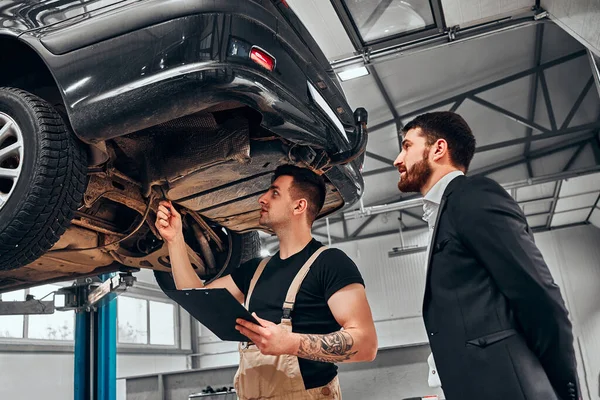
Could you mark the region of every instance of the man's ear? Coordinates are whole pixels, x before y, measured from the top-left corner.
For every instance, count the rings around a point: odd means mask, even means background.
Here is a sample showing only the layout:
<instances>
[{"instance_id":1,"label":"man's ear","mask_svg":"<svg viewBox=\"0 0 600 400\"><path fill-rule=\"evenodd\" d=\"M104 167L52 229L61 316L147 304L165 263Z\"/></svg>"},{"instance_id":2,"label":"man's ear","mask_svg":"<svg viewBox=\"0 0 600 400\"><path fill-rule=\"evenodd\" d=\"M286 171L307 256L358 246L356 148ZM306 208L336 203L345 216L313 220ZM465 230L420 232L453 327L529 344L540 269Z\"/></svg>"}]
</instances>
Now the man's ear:
<instances>
[{"instance_id":1,"label":"man's ear","mask_svg":"<svg viewBox=\"0 0 600 400\"><path fill-rule=\"evenodd\" d=\"M442 159L444 157L448 155L449 157L449 153L447 141L443 139L438 139L432 146L433 152L433 156L432 156L434 161L438 161Z\"/></svg>"},{"instance_id":2,"label":"man's ear","mask_svg":"<svg viewBox=\"0 0 600 400\"><path fill-rule=\"evenodd\" d=\"M303 213L306 212L308 204L306 200L307 199L302 198L294 202L294 215L298 215Z\"/></svg>"}]
</instances>

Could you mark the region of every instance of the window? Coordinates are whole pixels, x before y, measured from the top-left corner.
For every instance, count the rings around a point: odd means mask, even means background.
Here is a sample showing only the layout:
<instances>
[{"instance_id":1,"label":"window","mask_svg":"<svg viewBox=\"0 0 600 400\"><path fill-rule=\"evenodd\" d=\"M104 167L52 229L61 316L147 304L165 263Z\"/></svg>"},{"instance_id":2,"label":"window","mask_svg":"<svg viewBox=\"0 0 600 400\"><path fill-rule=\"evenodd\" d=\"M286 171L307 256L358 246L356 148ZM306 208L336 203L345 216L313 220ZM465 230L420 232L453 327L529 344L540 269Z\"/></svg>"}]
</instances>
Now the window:
<instances>
[{"instance_id":1,"label":"window","mask_svg":"<svg viewBox=\"0 0 600 400\"><path fill-rule=\"evenodd\" d=\"M174 308L172 304L153 301L150 301L150 329L151 335L150 340L150 344L161 345L175 345L175 340L174 333L175 329L174 312Z\"/></svg>"},{"instance_id":2,"label":"window","mask_svg":"<svg viewBox=\"0 0 600 400\"><path fill-rule=\"evenodd\" d=\"M53 340L74 340L75 318L73 311L56 311L52 314L32 315L28 316L28 338L32 339ZM53 299L53 295L48 296L48 294L58 290L61 286L49 285L43 285L29 289L30 294L34 295L35 299L48 301Z\"/></svg>"},{"instance_id":3,"label":"window","mask_svg":"<svg viewBox=\"0 0 600 400\"><path fill-rule=\"evenodd\" d=\"M148 322L147 301L130 297L122 296L117 299L118 315L118 341L122 343L147 344L148 340Z\"/></svg>"},{"instance_id":4,"label":"window","mask_svg":"<svg viewBox=\"0 0 600 400\"><path fill-rule=\"evenodd\" d=\"M118 319L118 342L125 344L145 344L167 346L175 346L176 342L175 338L176 326L177 321L175 317L177 309L173 304L166 302L136 298L122 295L118 297L117 309Z\"/></svg>"},{"instance_id":5,"label":"window","mask_svg":"<svg viewBox=\"0 0 600 400\"><path fill-rule=\"evenodd\" d=\"M0 317L0 338L23 338L24 315L4 315ZM2 301L23 301L25 298L25 290L18 290L11 292L3 293L0 297Z\"/></svg>"},{"instance_id":6,"label":"window","mask_svg":"<svg viewBox=\"0 0 600 400\"><path fill-rule=\"evenodd\" d=\"M435 21L429 0L385 0L381 1L365 0L345 0L345 3L364 42L371 42L388 37L422 30L429 26L434 25Z\"/></svg>"},{"instance_id":7,"label":"window","mask_svg":"<svg viewBox=\"0 0 600 400\"><path fill-rule=\"evenodd\" d=\"M164 346L175 347L179 346L178 336L179 322L178 314L179 308L168 300L157 297L155 293L148 293L148 298L143 298L144 294L136 293L132 295L121 295L116 298L117 306L117 338L120 345ZM52 314L8 315L0 315L0 341L13 343L17 340L24 342L28 340L35 340L37 345L42 345L39 341L64 345L64 341L73 342L75 335L75 311L56 311ZM68 284L56 284L41 286L0 294L0 301L24 301L27 295L33 295L36 300L51 301L54 297L54 292ZM60 295L55 302L55 306L60 306L63 299Z\"/></svg>"}]
</instances>

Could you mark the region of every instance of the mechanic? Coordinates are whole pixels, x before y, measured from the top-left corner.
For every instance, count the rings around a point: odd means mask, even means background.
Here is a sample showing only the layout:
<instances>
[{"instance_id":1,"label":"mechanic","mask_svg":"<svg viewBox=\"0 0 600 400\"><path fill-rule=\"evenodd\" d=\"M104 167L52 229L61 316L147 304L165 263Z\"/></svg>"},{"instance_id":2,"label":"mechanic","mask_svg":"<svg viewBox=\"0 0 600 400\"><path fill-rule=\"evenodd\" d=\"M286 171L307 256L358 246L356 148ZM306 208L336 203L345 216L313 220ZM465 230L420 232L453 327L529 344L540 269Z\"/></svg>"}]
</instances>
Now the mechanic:
<instances>
[{"instance_id":1,"label":"mechanic","mask_svg":"<svg viewBox=\"0 0 600 400\"><path fill-rule=\"evenodd\" d=\"M357 267L348 256L338 249L328 249L312 237L311 228L325 201L326 188L323 178L309 170L291 165L276 168L270 189L260 197L260 224L271 229L278 237L280 249L273 257L251 260L243 264L230 275L218 279L205 286L194 271L187 256L180 216L170 202L162 201L158 209L156 226L168 246L174 279L178 289L189 288L225 288L250 311L261 325L257 325L244 320L237 320L236 329L250 340L239 345L240 364L234 380L234 385L240 399L342 399L335 363L371 361L375 358L378 346L376 332L362 277Z\"/></svg>"}]
</instances>

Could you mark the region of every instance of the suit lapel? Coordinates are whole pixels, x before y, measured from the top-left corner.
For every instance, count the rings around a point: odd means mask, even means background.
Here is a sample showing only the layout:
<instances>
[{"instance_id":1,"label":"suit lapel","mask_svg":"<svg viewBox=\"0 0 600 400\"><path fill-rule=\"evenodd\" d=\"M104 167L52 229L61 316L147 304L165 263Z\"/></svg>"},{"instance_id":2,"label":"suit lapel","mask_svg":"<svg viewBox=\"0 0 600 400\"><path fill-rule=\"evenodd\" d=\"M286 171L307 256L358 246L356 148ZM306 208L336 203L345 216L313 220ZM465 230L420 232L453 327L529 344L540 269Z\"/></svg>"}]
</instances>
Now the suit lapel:
<instances>
[{"instance_id":1,"label":"suit lapel","mask_svg":"<svg viewBox=\"0 0 600 400\"><path fill-rule=\"evenodd\" d=\"M433 254L435 249L435 245L437 237L439 231L439 227L442 215L446 207L448 198L453 191L463 183L466 178L465 176L458 176L451 181L448 185L442 197L436 218L435 223L434 229L431 236L427 262L426 284L425 297L425 302L427 302L429 296L430 286L431 263Z\"/></svg>"}]
</instances>

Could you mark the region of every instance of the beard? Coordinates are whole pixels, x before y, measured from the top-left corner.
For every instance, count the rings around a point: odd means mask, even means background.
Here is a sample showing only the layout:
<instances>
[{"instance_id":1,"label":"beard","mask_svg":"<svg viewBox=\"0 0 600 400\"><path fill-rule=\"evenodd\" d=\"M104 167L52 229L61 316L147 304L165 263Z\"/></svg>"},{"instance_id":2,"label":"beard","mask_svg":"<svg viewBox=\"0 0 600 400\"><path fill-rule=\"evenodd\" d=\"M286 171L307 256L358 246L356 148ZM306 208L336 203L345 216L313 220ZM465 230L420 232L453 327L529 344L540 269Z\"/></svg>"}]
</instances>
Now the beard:
<instances>
[{"instance_id":1,"label":"beard","mask_svg":"<svg viewBox=\"0 0 600 400\"><path fill-rule=\"evenodd\" d=\"M398 183L398 189L402 192L406 193L413 192L420 192L422 187L426 184L432 173L432 169L428 159L428 148L423 155L423 159L411 167L411 169L406 171L405 177L400 179Z\"/></svg>"}]
</instances>

